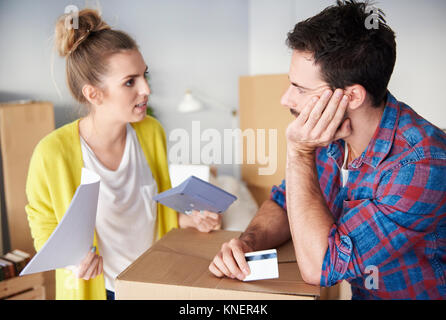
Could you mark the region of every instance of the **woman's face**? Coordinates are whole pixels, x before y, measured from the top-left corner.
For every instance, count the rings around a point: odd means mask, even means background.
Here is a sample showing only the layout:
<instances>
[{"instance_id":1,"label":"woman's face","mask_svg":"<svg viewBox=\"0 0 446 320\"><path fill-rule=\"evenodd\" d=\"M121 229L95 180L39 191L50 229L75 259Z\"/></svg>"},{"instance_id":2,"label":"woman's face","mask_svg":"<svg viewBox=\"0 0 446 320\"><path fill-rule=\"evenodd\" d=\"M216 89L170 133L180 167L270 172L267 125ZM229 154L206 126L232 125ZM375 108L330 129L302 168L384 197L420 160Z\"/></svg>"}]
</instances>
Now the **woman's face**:
<instances>
[{"instance_id":1,"label":"woman's face","mask_svg":"<svg viewBox=\"0 0 446 320\"><path fill-rule=\"evenodd\" d=\"M140 121L145 118L148 99L151 92L146 79L147 71L147 67L142 56L139 51L135 50L128 50L113 54L108 58L109 66L109 70L102 82L102 88L103 98L100 105L95 107L95 114L105 117L112 121L129 123Z\"/></svg>"}]
</instances>

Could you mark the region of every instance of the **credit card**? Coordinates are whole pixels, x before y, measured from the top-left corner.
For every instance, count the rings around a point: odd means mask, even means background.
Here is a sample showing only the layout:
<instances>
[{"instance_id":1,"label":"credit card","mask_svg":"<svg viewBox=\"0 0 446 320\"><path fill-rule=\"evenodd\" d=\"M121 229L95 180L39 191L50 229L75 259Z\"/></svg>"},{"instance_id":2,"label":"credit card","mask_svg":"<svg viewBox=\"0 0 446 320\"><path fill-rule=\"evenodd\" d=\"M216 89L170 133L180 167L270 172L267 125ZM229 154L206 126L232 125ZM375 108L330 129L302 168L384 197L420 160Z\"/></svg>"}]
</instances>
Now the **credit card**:
<instances>
[{"instance_id":1,"label":"credit card","mask_svg":"<svg viewBox=\"0 0 446 320\"><path fill-rule=\"evenodd\" d=\"M243 281L250 281L266 279L273 279L279 277L278 264L277 253L276 249L267 250L245 253L245 258L250 268L251 273L247 276L245 278Z\"/></svg>"}]
</instances>

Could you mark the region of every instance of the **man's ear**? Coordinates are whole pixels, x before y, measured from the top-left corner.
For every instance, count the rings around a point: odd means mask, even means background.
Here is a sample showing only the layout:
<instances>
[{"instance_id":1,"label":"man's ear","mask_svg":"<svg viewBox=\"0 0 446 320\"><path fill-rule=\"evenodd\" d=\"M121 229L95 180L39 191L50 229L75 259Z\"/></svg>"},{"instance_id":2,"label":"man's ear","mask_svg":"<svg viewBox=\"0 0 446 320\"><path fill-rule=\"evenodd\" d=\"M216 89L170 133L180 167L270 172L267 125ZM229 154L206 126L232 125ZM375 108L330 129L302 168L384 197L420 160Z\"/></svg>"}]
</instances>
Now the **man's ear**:
<instances>
[{"instance_id":1,"label":"man's ear","mask_svg":"<svg viewBox=\"0 0 446 320\"><path fill-rule=\"evenodd\" d=\"M358 84L356 84L345 88L345 93L348 97L349 95L349 100L348 109L353 110L357 109L365 103L367 98L367 93L366 89L362 86Z\"/></svg>"},{"instance_id":2,"label":"man's ear","mask_svg":"<svg viewBox=\"0 0 446 320\"><path fill-rule=\"evenodd\" d=\"M101 104L102 102L102 92L100 89L89 84L83 85L82 92L87 101L91 104L96 106Z\"/></svg>"}]
</instances>

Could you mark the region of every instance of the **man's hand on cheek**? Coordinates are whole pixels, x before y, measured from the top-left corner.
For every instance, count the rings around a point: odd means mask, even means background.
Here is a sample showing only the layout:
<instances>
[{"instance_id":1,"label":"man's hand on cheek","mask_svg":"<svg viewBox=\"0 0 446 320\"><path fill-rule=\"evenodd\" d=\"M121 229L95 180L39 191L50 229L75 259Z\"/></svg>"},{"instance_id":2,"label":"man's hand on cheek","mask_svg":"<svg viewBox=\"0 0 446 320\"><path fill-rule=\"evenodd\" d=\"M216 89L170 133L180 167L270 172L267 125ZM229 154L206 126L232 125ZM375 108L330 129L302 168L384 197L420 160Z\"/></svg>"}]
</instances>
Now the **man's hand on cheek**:
<instances>
[{"instance_id":1,"label":"man's hand on cheek","mask_svg":"<svg viewBox=\"0 0 446 320\"><path fill-rule=\"evenodd\" d=\"M313 97L307 104L299 115L288 127L286 132L288 156L301 156L313 154L316 148L329 145L333 141L347 137L351 134L350 120L348 118L344 120L344 116L349 102L349 98L342 89L336 89L334 93L329 90L324 91L321 97Z\"/></svg>"}]
</instances>

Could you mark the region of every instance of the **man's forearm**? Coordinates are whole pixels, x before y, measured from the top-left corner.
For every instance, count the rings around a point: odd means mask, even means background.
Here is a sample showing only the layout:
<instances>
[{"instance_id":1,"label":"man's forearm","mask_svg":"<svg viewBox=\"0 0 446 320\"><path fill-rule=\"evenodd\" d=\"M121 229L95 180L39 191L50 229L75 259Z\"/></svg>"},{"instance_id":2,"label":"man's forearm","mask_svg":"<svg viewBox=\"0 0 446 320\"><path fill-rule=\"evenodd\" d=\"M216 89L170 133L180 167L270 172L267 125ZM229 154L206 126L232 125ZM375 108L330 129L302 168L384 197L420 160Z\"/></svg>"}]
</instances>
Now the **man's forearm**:
<instances>
[{"instance_id":1,"label":"man's forearm","mask_svg":"<svg viewBox=\"0 0 446 320\"><path fill-rule=\"evenodd\" d=\"M240 239L246 242L254 251L277 247L286 241L290 239L290 231L287 214L278 204L271 200L266 200L262 205L246 230L240 237Z\"/></svg>"},{"instance_id":2,"label":"man's forearm","mask_svg":"<svg viewBox=\"0 0 446 320\"><path fill-rule=\"evenodd\" d=\"M286 177L286 193L287 209L291 232L297 260L301 273L305 281L314 284L319 284L322 264L328 245L328 237L329 231L334 221L321 192L319 184L314 155L301 157L289 156L287 160Z\"/></svg>"}]
</instances>

